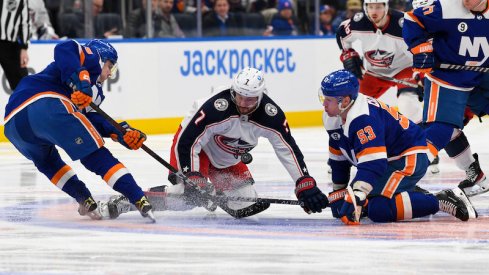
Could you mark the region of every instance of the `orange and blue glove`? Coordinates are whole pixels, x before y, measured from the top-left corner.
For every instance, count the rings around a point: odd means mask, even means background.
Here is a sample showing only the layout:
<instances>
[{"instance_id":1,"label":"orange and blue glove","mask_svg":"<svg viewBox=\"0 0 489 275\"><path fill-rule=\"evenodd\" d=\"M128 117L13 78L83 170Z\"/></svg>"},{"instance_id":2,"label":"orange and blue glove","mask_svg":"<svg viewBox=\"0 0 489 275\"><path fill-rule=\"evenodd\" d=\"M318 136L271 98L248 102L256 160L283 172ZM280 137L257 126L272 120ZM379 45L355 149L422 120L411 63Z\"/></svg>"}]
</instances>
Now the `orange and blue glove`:
<instances>
[{"instance_id":1,"label":"orange and blue glove","mask_svg":"<svg viewBox=\"0 0 489 275\"><path fill-rule=\"evenodd\" d=\"M78 106L79 109L83 109L89 106L92 101L92 91L90 79L90 75L86 69L82 67L78 71L73 73L67 81L67 84L73 91L71 95L71 100L74 104Z\"/></svg>"},{"instance_id":2,"label":"orange and blue glove","mask_svg":"<svg viewBox=\"0 0 489 275\"><path fill-rule=\"evenodd\" d=\"M361 190L356 189L352 190L351 187L347 187L348 191L344 198L343 204L339 212L340 220L347 225L360 225L360 220L362 213L363 208L367 205L368 201L367 198L367 194Z\"/></svg>"},{"instance_id":3,"label":"orange and blue glove","mask_svg":"<svg viewBox=\"0 0 489 275\"><path fill-rule=\"evenodd\" d=\"M433 45L429 42L424 42L410 49L410 50L413 55L413 70L418 72L425 73L430 73L435 65L435 60L433 52Z\"/></svg>"},{"instance_id":4,"label":"orange and blue glove","mask_svg":"<svg viewBox=\"0 0 489 275\"><path fill-rule=\"evenodd\" d=\"M347 188L343 188L338 190L330 192L328 195L329 206L331 210L333 217L337 218L341 218L341 217L339 213L343 204L345 200L344 200L347 193Z\"/></svg>"},{"instance_id":5,"label":"orange and blue glove","mask_svg":"<svg viewBox=\"0 0 489 275\"><path fill-rule=\"evenodd\" d=\"M136 150L140 148L143 144L147 137L144 133L139 130L136 129L131 127L128 123L124 121L118 124L126 131L124 132L117 131L117 133L114 133L110 135L112 139L113 140L118 142L125 146L127 148L132 150Z\"/></svg>"}]
</instances>

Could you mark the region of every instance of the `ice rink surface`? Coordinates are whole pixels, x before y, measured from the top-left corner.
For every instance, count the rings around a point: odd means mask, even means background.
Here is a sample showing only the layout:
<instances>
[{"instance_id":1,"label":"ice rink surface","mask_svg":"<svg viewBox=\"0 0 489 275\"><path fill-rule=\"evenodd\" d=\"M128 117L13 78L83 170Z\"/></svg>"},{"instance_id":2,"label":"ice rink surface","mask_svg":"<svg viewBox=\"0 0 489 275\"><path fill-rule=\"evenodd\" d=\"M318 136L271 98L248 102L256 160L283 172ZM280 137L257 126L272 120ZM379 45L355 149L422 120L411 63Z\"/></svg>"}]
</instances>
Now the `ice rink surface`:
<instances>
[{"instance_id":1,"label":"ice rink surface","mask_svg":"<svg viewBox=\"0 0 489 275\"><path fill-rule=\"evenodd\" d=\"M299 206L272 205L268 210L253 217L235 220L220 209L211 214L202 208L187 211L164 211L156 213L157 224L150 224L135 212L125 214L116 220L94 221L78 215L76 203L54 186L9 144L0 144L0 274L366 274L488 274L489 266L489 193L471 198L480 216L477 220L462 222L444 213L412 221L387 224L373 224L366 219L361 226L347 227L332 217L329 209L320 214L306 215ZM261 197L295 199L293 192L294 184L266 140L262 140L252 152L254 161L249 165L256 181L256 189ZM326 193L331 190L330 179L327 173L327 137L323 128L292 129L293 134L302 150L310 172L317 180L321 189ZM143 189L166 183L167 170L143 151L130 151L107 140L107 146L129 169ZM454 187L465 176L442 151L439 175L427 174L420 184L423 188L433 191ZM475 118L465 130L474 152L479 153L482 168L489 174L489 122L479 123ZM97 200L104 199L115 193L100 179L83 168L79 162L72 163L64 154L64 159L77 171L80 179L85 181ZM168 161L172 135L149 136L147 145Z\"/></svg>"}]
</instances>

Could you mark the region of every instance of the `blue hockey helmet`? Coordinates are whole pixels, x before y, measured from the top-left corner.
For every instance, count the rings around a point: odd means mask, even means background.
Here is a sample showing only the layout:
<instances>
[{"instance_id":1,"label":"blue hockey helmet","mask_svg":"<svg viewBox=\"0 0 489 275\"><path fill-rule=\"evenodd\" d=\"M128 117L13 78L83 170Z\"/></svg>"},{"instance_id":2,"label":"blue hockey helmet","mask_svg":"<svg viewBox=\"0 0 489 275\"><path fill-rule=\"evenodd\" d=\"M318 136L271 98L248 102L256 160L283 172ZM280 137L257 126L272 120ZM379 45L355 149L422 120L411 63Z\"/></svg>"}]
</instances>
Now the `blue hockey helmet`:
<instances>
[{"instance_id":1,"label":"blue hockey helmet","mask_svg":"<svg viewBox=\"0 0 489 275\"><path fill-rule=\"evenodd\" d=\"M94 52L98 53L99 56L102 62L103 63L104 63L108 60L112 62L114 65L117 63L118 57L117 51L115 49L110 43L97 39L93 39L88 42L85 46L88 47Z\"/></svg>"},{"instance_id":2,"label":"blue hockey helmet","mask_svg":"<svg viewBox=\"0 0 489 275\"><path fill-rule=\"evenodd\" d=\"M356 77L350 72L346 70L339 70L331 73L324 77L322 81L319 96L322 104L325 96L334 97L341 97L350 96L354 100L357 98L359 90L359 83Z\"/></svg>"}]
</instances>

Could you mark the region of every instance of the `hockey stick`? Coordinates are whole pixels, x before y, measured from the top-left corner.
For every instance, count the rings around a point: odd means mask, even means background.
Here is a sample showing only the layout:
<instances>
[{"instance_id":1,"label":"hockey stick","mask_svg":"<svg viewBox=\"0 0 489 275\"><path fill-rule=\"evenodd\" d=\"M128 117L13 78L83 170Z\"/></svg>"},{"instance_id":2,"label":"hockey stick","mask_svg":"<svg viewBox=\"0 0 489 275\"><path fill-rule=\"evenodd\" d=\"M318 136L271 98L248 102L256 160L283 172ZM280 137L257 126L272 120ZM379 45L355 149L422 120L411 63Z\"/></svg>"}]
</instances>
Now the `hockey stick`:
<instances>
[{"instance_id":1,"label":"hockey stick","mask_svg":"<svg viewBox=\"0 0 489 275\"><path fill-rule=\"evenodd\" d=\"M143 144L141 147L142 149L176 175L181 178L184 182L195 186L195 184L191 181L182 173L181 173L174 167L158 155L152 150ZM243 201L252 202L256 200L256 202L260 201L260 200L264 203L284 204L295 205L303 205L298 201L291 200L271 199L254 198L236 197L230 197L226 199L229 201ZM119 131L123 132L126 130L121 126L110 116L106 113L99 107L93 103L90 103L90 107L105 118L108 122L119 130ZM214 202L215 197L205 193L206 198Z\"/></svg>"},{"instance_id":2,"label":"hockey stick","mask_svg":"<svg viewBox=\"0 0 489 275\"><path fill-rule=\"evenodd\" d=\"M418 86L417 84L402 80L387 76L379 74L369 71L365 71L365 75L366 74L379 78L383 80L389 81L395 83L401 84L406 86L414 88L418 88Z\"/></svg>"},{"instance_id":3,"label":"hockey stick","mask_svg":"<svg viewBox=\"0 0 489 275\"><path fill-rule=\"evenodd\" d=\"M216 202L221 203L225 203L228 201L238 201L247 202L264 203L275 204L296 205L303 205L302 203L296 200L281 199L267 198L262 198L240 197L235 197L221 196L210 196ZM151 191L144 191L145 195L153 197L159 197L163 198L167 196L170 197L181 198L185 197L182 195L163 192Z\"/></svg>"},{"instance_id":4,"label":"hockey stick","mask_svg":"<svg viewBox=\"0 0 489 275\"><path fill-rule=\"evenodd\" d=\"M453 70L457 70L472 71L477 72L488 73L489 71L489 67L471 66L467 65L463 65L449 64L441 63L436 66L436 68L446 69Z\"/></svg>"},{"instance_id":5,"label":"hockey stick","mask_svg":"<svg viewBox=\"0 0 489 275\"><path fill-rule=\"evenodd\" d=\"M178 170L171 165L158 155L152 150L145 145L143 144L141 147L142 149L168 169L173 172L181 175L179 175L184 181L188 181L188 178L184 177L186 176L178 172ZM125 132L125 129L110 116L101 109L97 105L92 102L91 101L90 106L91 108L101 115L112 125L117 129L123 133Z\"/></svg>"}]
</instances>

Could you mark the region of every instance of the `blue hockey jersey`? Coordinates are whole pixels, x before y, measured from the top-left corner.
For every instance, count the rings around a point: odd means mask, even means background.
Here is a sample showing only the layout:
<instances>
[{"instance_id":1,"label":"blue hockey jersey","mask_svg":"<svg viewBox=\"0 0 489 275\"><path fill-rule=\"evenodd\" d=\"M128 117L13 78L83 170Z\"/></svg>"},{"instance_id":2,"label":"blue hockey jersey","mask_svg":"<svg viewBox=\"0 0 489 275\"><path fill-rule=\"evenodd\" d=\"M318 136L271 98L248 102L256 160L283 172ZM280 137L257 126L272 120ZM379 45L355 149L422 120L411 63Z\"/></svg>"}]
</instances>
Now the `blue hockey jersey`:
<instances>
[{"instance_id":1,"label":"blue hockey jersey","mask_svg":"<svg viewBox=\"0 0 489 275\"><path fill-rule=\"evenodd\" d=\"M36 74L27 76L23 78L9 99L5 112L5 123L11 117L31 103L41 98L48 97L60 98L69 100L72 90L66 83L72 74L83 67L89 72L92 85L95 85L97 79L101 73L101 68L98 54L93 52L87 47L81 45L73 39L57 44L54 50L54 61L50 64L42 71Z\"/></svg>"},{"instance_id":2,"label":"blue hockey jersey","mask_svg":"<svg viewBox=\"0 0 489 275\"><path fill-rule=\"evenodd\" d=\"M49 97L62 99L71 103L70 96L73 91L66 83L70 76L82 67L86 69L89 73L92 86L92 100L96 105L100 105L105 98L101 85L96 83L101 71L100 59L97 53L93 53L89 48L84 46L73 40L68 41L57 44L54 50L54 61L50 64L42 71L36 74L27 76L23 78L11 96L6 106L4 120L6 124L9 119L29 105L39 99ZM103 137L107 137L118 131L100 115L88 107L82 111Z\"/></svg>"},{"instance_id":3,"label":"blue hockey jersey","mask_svg":"<svg viewBox=\"0 0 489 275\"><path fill-rule=\"evenodd\" d=\"M353 181L364 181L375 187L378 179L386 173L388 161L399 159L404 156L419 153L428 153L425 131L417 125L409 120L395 109L373 98L360 94L349 111L344 125L340 117L329 117L324 111L323 122L329 136L329 163L332 169L332 179L334 184L348 184L350 177L350 169L352 165L357 166L357 173Z\"/></svg>"},{"instance_id":4,"label":"blue hockey jersey","mask_svg":"<svg viewBox=\"0 0 489 275\"><path fill-rule=\"evenodd\" d=\"M403 36L410 49L424 42L432 40L435 58L435 62L461 65L482 66L489 66L489 44L487 38L489 35L489 8L480 13L475 13L468 10L464 7L462 1L458 0L438 0L427 6L418 8L412 11L405 13L405 19L403 30ZM464 91L469 91L479 83L481 77L481 73L468 71L460 71L436 69L433 72L427 75L429 79L449 88Z\"/></svg>"}]
</instances>

